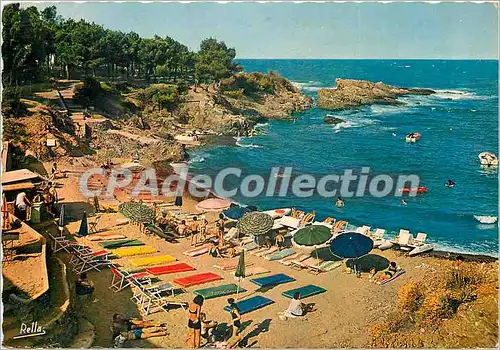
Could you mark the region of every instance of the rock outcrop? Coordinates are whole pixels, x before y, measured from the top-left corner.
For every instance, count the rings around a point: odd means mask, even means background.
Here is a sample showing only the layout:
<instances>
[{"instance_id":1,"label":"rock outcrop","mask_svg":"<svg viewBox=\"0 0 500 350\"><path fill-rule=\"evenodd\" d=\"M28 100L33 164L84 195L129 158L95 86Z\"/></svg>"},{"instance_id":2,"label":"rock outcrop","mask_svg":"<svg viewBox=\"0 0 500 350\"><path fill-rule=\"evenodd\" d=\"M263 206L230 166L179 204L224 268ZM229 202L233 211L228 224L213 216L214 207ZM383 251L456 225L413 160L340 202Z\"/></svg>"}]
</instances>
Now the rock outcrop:
<instances>
[{"instance_id":1,"label":"rock outcrop","mask_svg":"<svg viewBox=\"0 0 500 350\"><path fill-rule=\"evenodd\" d=\"M340 123L344 123L346 121L340 118L328 115L324 117L324 122L328 124L333 124L335 125Z\"/></svg>"},{"instance_id":2,"label":"rock outcrop","mask_svg":"<svg viewBox=\"0 0 500 350\"><path fill-rule=\"evenodd\" d=\"M339 110L355 108L366 105L379 104L392 105L405 104L397 99L399 97L409 95L430 95L436 92L429 89L419 89L396 87L379 82L376 83L368 81L348 79L336 79L336 88L330 89L322 89L318 91L318 107L322 109L333 110Z\"/></svg>"}]
</instances>

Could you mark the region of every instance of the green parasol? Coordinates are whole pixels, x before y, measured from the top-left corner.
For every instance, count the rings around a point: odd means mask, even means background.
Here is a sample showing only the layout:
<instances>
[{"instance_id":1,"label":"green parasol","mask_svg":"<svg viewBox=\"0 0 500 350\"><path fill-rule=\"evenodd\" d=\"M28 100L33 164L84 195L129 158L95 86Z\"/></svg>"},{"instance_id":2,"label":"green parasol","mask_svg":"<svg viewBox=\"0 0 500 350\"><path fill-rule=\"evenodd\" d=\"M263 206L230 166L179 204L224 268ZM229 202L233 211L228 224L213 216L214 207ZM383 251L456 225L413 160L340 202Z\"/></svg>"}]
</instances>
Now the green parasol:
<instances>
[{"instance_id":1,"label":"green parasol","mask_svg":"<svg viewBox=\"0 0 500 350\"><path fill-rule=\"evenodd\" d=\"M293 235L292 243L295 247L311 251L316 250L316 258L317 256L317 249L326 242L331 239L332 235L331 230L327 227L323 225L318 224L315 224L302 228L296 231Z\"/></svg>"},{"instance_id":2,"label":"green parasol","mask_svg":"<svg viewBox=\"0 0 500 350\"><path fill-rule=\"evenodd\" d=\"M135 222L140 223L149 223L153 222L155 218L155 214L153 209L145 204L134 202L128 202L120 205L119 208L119 212L124 216Z\"/></svg>"},{"instance_id":3,"label":"green parasol","mask_svg":"<svg viewBox=\"0 0 500 350\"><path fill-rule=\"evenodd\" d=\"M238 229L240 234L247 235L263 235L273 228L274 222L273 218L269 215L264 213L258 212L250 212L244 214L242 218L238 222Z\"/></svg>"}]
</instances>

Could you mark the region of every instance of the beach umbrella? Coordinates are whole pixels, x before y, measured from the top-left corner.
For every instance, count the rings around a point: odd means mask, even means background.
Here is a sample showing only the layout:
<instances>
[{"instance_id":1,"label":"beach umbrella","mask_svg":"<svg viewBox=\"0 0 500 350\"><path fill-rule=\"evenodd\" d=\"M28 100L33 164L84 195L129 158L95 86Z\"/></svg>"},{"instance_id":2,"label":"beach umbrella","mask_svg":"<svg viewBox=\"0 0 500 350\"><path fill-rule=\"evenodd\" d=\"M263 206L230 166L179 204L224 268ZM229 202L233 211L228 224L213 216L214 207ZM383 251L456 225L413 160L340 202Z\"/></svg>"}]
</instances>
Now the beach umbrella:
<instances>
[{"instance_id":1,"label":"beach umbrella","mask_svg":"<svg viewBox=\"0 0 500 350\"><path fill-rule=\"evenodd\" d=\"M322 225L312 225L305 227L298 230L293 234L292 244L297 247L302 249L313 250L317 250L318 246L323 244L327 242L332 236L331 230L327 227Z\"/></svg>"},{"instance_id":2,"label":"beach umbrella","mask_svg":"<svg viewBox=\"0 0 500 350\"><path fill-rule=\"evenodd\" d=\"M237 220L241 218L245 213L253 211L250 208L238 206L236 206L223 211L223 214L229 219Z\"/></svg>"},{"instance_id":3,"label":"beach umbrella","mask_svg":"<svg viewBox=\"0 0 500 350\"><path fill-rule=\"evenodd\" d=\"M240 290L240 284L241 280L245 278L245 266L244 251L242 251L239 257L239 259L237 267L235 273L235 278L239 279L238 280L237 295L238 298L239 288Z\"/></svg>"},{"instance_id":4,"label":"beach umbrella","mask_svg":"<svg viewBox=\"0 0 500 350\"><path fill-rule=\"evenodd\" d=\"M8 230L12 228L12 224L8 210L8 207L6 197L4 193L2 196L2 230Z\"/></svg>"},{"instance_id":5,"label":"beach umbrella","mask_svg":"<svg viewBox=\"0 0 500 350\"><path fill-rule=\"evenodd\" d=\"M153 222L155 218L155 214L154 210L150 207L144 204L135 202L128 202L120 204L119 208L119 212L124 216L135 222L140 223L145 223L147 224Z\"/></svg>"},{"instance_id":6,"label":"beach umbrella","mask_svg":"<svg viewBox=\"0 0 500 350\"><path fill-rule=\"evenodd\" d=\"M240 234L247 235L252 235L256 236L265 234L273 228L274 222L273 218L269 215L264 213L258 212L249 212L244 214L242 218L238 222L237 226Z\"/></svg>"},{"instance_id":7,"label":"beach umbrella","mask_svg":"<svg viewBox=\"0 0 500 350\"><path fill-rule=\"evenodd\" d=\"M62 233L64 229L65 223L66 225L65 218L65 207L63 203L61 206L59 219L58 222L58 228L62 236Z\"/></svg>"},{"instance_id":8,"label":"beach umbrella","mask_svg":"<svg viewBox=\"0 0 500 350\"><path fill-rule=\"evenodd\" d=\"M89 233L87 219L87 213L84 211L80 226L78 233L79 236L87 236Z\"/></svg>"},{"instance_id":9,"label":"beach umbrella","mask_svg":"<svg viewBox=\"0 0 500 350\"><path fill-rule=\"evenodd\" d=\"M221 211L230 207L231 203L230 201L224 199L218 198L209 198L211 199L206 199L200 202L196 205L196 209L199 211L204 212L216 212Z\"/></svg>"},{"instance_id":10,"label":"beach umbrella","mask_svg":"<svg viewBox=\"0 0 500 350\"><path fill-rule=\"evenodd\" d=\"M373 248L373 240L369 237L360 233L356 232L345 232L335 237L330 244L330 249L333 254L339 257L344 258L351 258L356 259L369 253Z\"/></svg>"}]
</instances>

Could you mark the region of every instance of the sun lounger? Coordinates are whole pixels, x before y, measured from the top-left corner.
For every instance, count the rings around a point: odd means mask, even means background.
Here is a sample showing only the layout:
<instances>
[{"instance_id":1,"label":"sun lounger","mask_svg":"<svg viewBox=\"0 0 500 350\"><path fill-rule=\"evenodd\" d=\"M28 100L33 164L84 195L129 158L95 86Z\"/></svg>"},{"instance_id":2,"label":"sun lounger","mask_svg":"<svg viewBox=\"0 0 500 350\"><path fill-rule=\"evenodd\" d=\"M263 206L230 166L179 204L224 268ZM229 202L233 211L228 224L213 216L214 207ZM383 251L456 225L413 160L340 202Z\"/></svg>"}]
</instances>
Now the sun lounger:
<instances>
[{"instance_id":1,"label":"sun lounger","mask_svg":"<svg viewBox=\"0 0 500 350\"><path fill-rule=\"evenodd\" d=\"M303 261L310 258L310 254L301 254L298 258L291 260L286 260L282 262L284 265L293 267L296 265L300 265L301 267L303 266L302 263Z\"/></svg>"},{"instance_id":2,"label":"sun lounger","mask_svg":"<svg viewBox=\"0 0 500 350\"><path fill-rule=\"evenodd\" d=\"M246 244L242 246L243 250L248 252L256 249L259 248L259 245L255 242L252 241L252 242Z\"/></svg>"},{"instance_id":3,"label":"sun lounger","mask_svg":"<svg viewBox=\"0 0 500 350\"><path fill-rule=\"evenodd\" d=\"M271 261L278 260L282 259L295 254L295 251L292 249L286 249L279 251L265 256L266 259Z\"/></svg>"},{"instance_id":4,"label":"sun lounger","mask_svg":"<svg viewBox=\"0 0 500 350\"><path fill-rule=\"evenodd\" d=\"M266 306L274 303L274 301L265 297L261 296L254 296L247 299L242 300L236 303L237 306L241 315L251 312ZM224 311L230 312L231 310L230 306L228 305L224 307Z\"/></svg>"},{"instance_id":5,"label":"sun lounger","mask_svg":"<svg viewBox=\"0 0 500 350\"><path fill-rule=\"evenodd\" d=\"M424 244L427 237L427 234L420 232L419 232L413 242L416 245L422 245Z\"/></svg>"},{"instance_id":6,"label":"sun lounger","mask_svg":"<svg viewBox=\"0 0 500 350\"><path fill-rule=\"evenodd\" d=\"M250 254L253 255L261 254L269 250L271 248L265 247L261 247L261 248L250 251Z\"/></svg>"},{"instance_id":7,"label":"sun lounger","mask_svg":"<svg viewBox=\"0 0 500 350\"><path fill-rule=\"evenodd\" d=\"M126 236L121 234L101 235L97 235L95 234L91 236L87 236L86 239L92 241L107 241L112 240L125 239L126 237Z\"/></svg>"},{"instance_id":8,"label":"sun lounger","mask_svg":"<svg viewBox=\"0 0 500 350\"><path fill-rule=\"evenodd\" d=\"M224 236L224 240L227 241L229 241L237 237L238 233L238 229L236 227L232 227Z\"/></svg>"},{"instance_id":9,"label":"sun lounger","mask_svg":"<svg viewBox=\"0 0 500 350\"><path fill-rule=\"evenodd\" d=\"M196 290L192 293L196 295L201 295L205 299L209 299L216 298L233 294L246 292L246 290L240 286L234 284L226 284L208 288Z\"/></svg>"},{"instance_id":10,"label":"sun lounger","mask_svg":"<svg viewBox=\"0 0 500 350\"><path fill-rule=\"evenodd\" d=\"M172 274L190 271L195 270L195 268L185 263L177 263L175 264L158 266L150 267L146 268L146 271L152 275L155 275Z\"/></svg>"},{"instance_id":11,"label":"sun lounger","mask_svg":"<svg viewBox=\"0 0 500 350\"><path fill-rule=\"evenodd\" d=\"M405 272L405 270L398 270L390 279L382 280L380 283L380 285L384 285L390 282L400 276L404 274Z\"/></svg>"},{"instance_id":12,"label":"sun lounger","mask_svg":"<svg viewBox=\"0 0 500 350\"><path fill-rule=\"evenodd\" d=\"M148 266L155 265L164 264L176 261L177 259L171 256L167 255L160 255L162 256L149 257L130 259L129 261L130 265L135 266L133 267Z\"/></svg>"},{"instance_id":13,"label":"sun lounger","mask_svg":"<svg viewBox=\"0 0 500 350\"><path fill-rule=\"evenodd\" d=\"M294 261L289 265L292 267L298 269L307 269L313 266L318 266L324 261L322 260L317 258L311 257L309 257L304 260L300 261Z\"/></svg>"},{"instance_id":14,"label":"sun lounger","mask_svg":"<svg viewBox=\"0 0 500 350\"><path fill-rule=\"evenodd\" d=\"M104 248L109 249L115 249L123 247L142 246L146 244L136 239L124 239L126 240L121 240L107 241L99 242L98 244Z\"/></svg>"},{"instance_id":15,"label":"sun lounger","mask_svg":"<svg viewBox=\"0 0 500 350\"><path fill-rule=\"evenodd\" d=\"M243 246L250 243L254 242L254 239L251 237L243 237L240 241L240 245Z\"/></svg>"},{"instance_id":16,"label":"sun lounger","mask_svg":"<svg viewBox=\"0 0 500 350\"><path fill-rule=\"evenodd\" d=\"M318 265L314 265L308 266L309 272L315 273L318 274L324 272L328 272L341 266L342 266L342 262L340 261L324 261Z\"/></svg>"},{"instance_id":17,"label":"sun lounger","mask_svg":"<svg viewBox=\"0 0 500 350\"><path fill-rule=\"evenodd\" d=\"M264 251L259 252L254 255L261 257L262 257L266 255L271 254L278 251L278 247L274 246Z\"/></svg>"},{"instance_id":18,"label":"sun lounger","mask_svg":"<svg viewBox=\"0 0 500 350\"><path fill-rule=\"evenodd\" d=\"M192 257L194 257L208 253L209 249L209 247L208 245L204 245L204 246L199 247L183 252L183 254Z\"/></svg>"},{"instance_id":19,"label":"sun lounger","mask_svg":"<svg viewBox=\"0 0 500 350\"><path fill-rule=\"evenodd\" d=\"M225 271L228 270L233 270L237 268L239 260L237 257L236 259L228 260L224 260L217 263L214 267ZM253 263L246 261L245 262L245 267L247 267L253 265Z\"/></svg>"},{"instance_id":20,"label":"sun lounger","mask_svg":"<svg viewBox=\"0 0 500 350\"><path fill-rule=\"evenodd\" d=\"M300 221L300 225L303 226L307 225L313 222L316 214L315 213L313 210L311 213L305 214L303 218Z\"/></svg>"},{"instance_id":21,"label":"sun lounger","mask_svg":"<svg viewBox=\"0 0 500 350\"><path fill-rule=\"evenodd\" d=\"M114 256L118 257L119 258L130 256L132 256L148 254L156 253L158 251L154 248L149 246L139 246L137 247L124 247L112 250Z\"/></svg>"},{"instance_id":22,"label":"sun lounger","mask_svg":"<svg viewBox=\"0 0 500 350\"><path fill-rule=\"evenodd\" d=\"M296 218L289 216L285 216L278 220L281 225L292 228L296 229L299 227L300 221L298 218Z\"/></svg>"},{"instance_id":23,"label":"sun lounger","mask_svg":"<svg viewBox=\"0 0 500 350\"><path fill-rule=\"evenodd\" d=\"M188 287L215 281L222 279L222 277L213 273L207 272L209 273L204 273L193 275L186 277L174 279L173 282L184 287Z\"/></svg>"},{"instance_id":24,"label":"sun lounger","mask_svg":"<svg viewBox=\"0 0 500 350\"><path fill-rule=\"evenodd\" d=\"M151 275L146 272L142 272L131 274L120 270L113 266L111 266L110 269L113 275L113 279L109 288L117 292L122 290L126 287L131 284L131 279L134 278L138 280L147 279L145 280L150 280Z\"/></svg>"},{"instance_id":25,"label":"sun lounger","mask_svg":"<svg viewBox=\"0 0 500 350\"><path fill-rule=\"evenodd\" d=\"M300 252L297 252L293 254L283 258L278 261L279 263L284 264L286 265L289 261L294 260L298 258L302 255L304 255Z\"/></svg>"},{"instance_id":26,"label":"sun lounger","mask_svg":"<svg viewBox=\"0 0 500 350\"><path fill-rule=\"evenodd\" d=\"M281 208L279 209L275 209L262 212L269 215L274 219L276 219L284 216L290 213L291 209L289 208Z\"/></svg>"},{"instance_id":27,"label":"sun lounger","mask_svg":"<svg viewBox=\"0 0 500 350\"><path fill-rule=\"evenodd\" d=\"M111 253L106 250L92 251L88 246L75 244L71 246L71 257L69 263L72 269L76 274L80 274L88 271L94 269L100 271L99 266L106 266L110 264L108 258Z\"/></svg>"},{"instance_id":28,"label":"sun lounger","mask_svg":"<svg viewBox=\"0 0 500 350\"><path fill-rule=\"evenodd\" d=\"M268 273L271 271L267 269L262 267L256 266L253 267L251 267L245 270L245 276L247 277L254 276L262 274Z\"/></svg>"},{"instance_id":29,"label":"sun lounger","mask_svg":"<svg viewBox=\"0 0 500 350\"><path fill-rule=\"evenodd\" d=\"M307 285L302 287L286 291L281 294L285 297L291 299L294 297L295 293L299 292L300 294L300 298L302 299L319 294L326 292L326 289L313 285Z\"/></svg>"},{"instance_id":30,"label":"sun lounger","mask_svg":"<svg viewBox=\"0 0 500 350\"><path fill-rule=\"evenodd\" d=\"M295 279L284 274L277 274L269 276L249 280L251 282L262 288L291 282L295 281Z\"/></svg>"}]
</instances>

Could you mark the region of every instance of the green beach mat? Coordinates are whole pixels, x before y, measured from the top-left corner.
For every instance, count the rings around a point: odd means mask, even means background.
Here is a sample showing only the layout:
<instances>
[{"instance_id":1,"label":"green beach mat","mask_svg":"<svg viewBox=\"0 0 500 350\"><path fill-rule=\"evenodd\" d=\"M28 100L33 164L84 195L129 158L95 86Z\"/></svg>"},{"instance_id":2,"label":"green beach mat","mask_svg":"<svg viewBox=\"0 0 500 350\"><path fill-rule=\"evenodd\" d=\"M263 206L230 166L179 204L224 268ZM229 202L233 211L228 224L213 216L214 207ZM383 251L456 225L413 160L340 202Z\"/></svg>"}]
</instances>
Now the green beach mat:
<instances>
[{"instance_id":1,"label":"green beach mat","mask_svg":"<svg viewBox=\"0 0 500 350\"><path fill-rule=\"evenodd\" d=\"M282 293L283 296L291 299L297 291L298 292L300 293L300 297L301 299L305 298L319 294L326 292L326 289L313 285L307 285L302 287L286 291Z\"/></svg>"},{"instance_id":2,"label":"green beach mat","mask_svg":"<svg viewBox=\"0 0 500 350\"><path fill-rule=\"evenodd\" d=\"M145 245L145 243L144 243L139 240L135 239L127 239L123 240L119 240L103 242L99 242L99 245L106 249L116 249L121 247L140 246Z\"/></svg>"},{"instance_id":3,"label":"green beach mat","mask_svg":"<svg viewBox=\"0 0 500 350\"><path fill-rule=\"evenodd\" d=\"M238 286L235 284L227 284L203 289L195 290L193 293L196 295L200 295L204 297L204 299L210 299L228 295L236 294L238 290ZM247 292L246 290L240 286L239 289L239 293Z\"/></svg>"}]
</instances>

